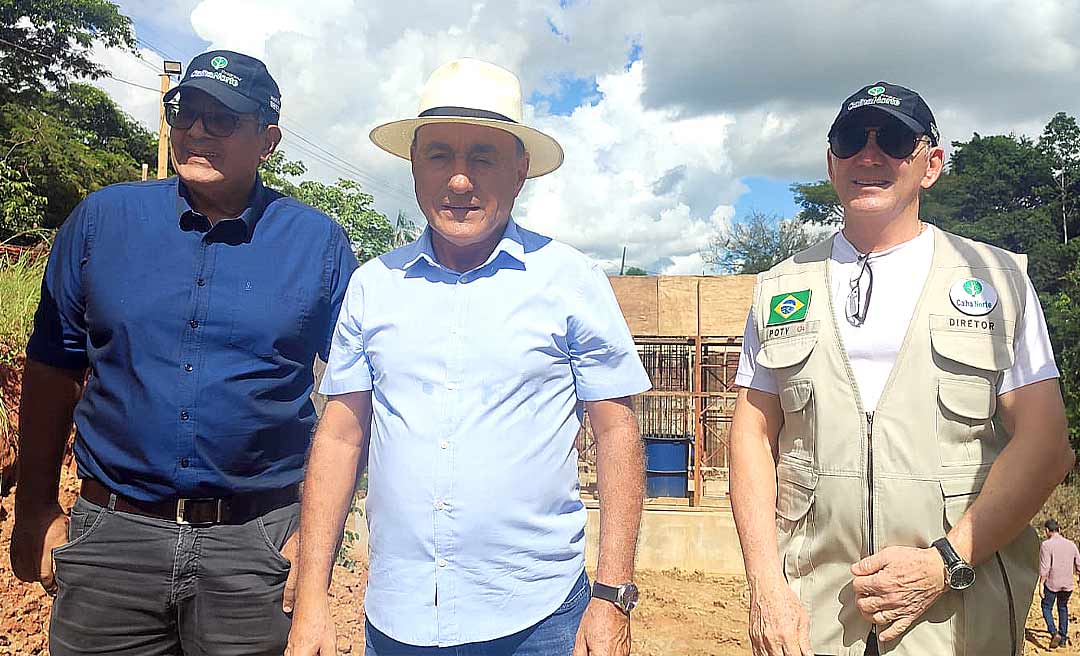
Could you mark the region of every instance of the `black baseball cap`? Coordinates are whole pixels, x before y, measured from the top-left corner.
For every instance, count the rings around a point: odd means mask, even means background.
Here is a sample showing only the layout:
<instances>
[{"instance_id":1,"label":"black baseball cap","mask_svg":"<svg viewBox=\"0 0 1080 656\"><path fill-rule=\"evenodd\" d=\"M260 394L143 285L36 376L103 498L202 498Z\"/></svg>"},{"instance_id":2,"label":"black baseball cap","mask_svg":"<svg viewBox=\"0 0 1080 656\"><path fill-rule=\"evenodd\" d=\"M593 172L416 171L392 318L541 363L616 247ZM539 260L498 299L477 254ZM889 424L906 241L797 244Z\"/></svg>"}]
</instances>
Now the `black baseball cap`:
<instances>
[{"instance_id":1,"label":"black baseball cap","mask_svg":"<svg viewBox=\"0 0 1080 656\"><path fill-rule=\"evenodd\" d=\"M940 135L933 115L929 107L919 94L912 90L902 86L882 81L864 87L845 100L829 131L830 138L839 127L855 116L870 110L876 110L894 117L915 132L929 136L934 147L938 145Z\"/></svg>"},{"instance_id":2,"label":"black baseball cap","mask_svg":"<svg viewBox=\"0 0 1080 656\"><path fill-rule=\"evenodd\" d=\"M182 82L164 95L163 100L168 102L184 89L197 89L212 96L231 110L243 114L257 114L267 122L273 124L278 123L281 105L280 92L277 84L262 61L244 54L226 50L213 50L192 58Z\"/></svg>"}]
</instances>

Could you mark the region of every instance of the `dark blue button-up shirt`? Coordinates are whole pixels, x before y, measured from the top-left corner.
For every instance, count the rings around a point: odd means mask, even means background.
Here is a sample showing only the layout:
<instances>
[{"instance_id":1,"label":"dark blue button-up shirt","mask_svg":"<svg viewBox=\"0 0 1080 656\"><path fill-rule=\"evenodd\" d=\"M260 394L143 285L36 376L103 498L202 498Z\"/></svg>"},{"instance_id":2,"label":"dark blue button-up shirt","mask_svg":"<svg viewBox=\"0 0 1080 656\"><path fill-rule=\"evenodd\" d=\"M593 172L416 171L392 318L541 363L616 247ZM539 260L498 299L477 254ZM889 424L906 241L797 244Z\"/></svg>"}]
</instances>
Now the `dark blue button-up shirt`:
<instances>
[{"instance_id":1,"label":"dark blue button-up shirt","mask_svg":"<svg viewBox=\"0 0 1080 656\"><path fill-rule=\"evenodd\" d=\"M310 399L315 354L327 357L334 323L356 261L342 228L320 212L256 183L248 207L238 219L219 221L215 226L189 206L183 186L175 179L113 185L87 196L56 235L43 282L41 299L27 352L30 359L60 368L90 368L90 376L75 413L77 433L75 451L80 477L91 476L122 495L148 501L179 497L214 497L283 487L300 481L316 414Z\"/></svg>"}]
</instances>

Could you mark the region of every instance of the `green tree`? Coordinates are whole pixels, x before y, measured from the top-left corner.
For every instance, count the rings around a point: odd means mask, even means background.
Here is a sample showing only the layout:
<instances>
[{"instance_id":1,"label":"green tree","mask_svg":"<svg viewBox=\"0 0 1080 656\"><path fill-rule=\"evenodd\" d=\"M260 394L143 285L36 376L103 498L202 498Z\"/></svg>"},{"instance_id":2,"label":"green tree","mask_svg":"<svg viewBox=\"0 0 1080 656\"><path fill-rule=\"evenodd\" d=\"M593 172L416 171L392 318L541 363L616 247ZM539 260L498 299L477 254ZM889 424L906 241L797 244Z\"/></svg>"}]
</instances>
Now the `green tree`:
<instances>
[{"instance_id":1,"label":"green tree","mask_svg":"<svg viewBox=\"0 0 1080 656\"><path fill-rule=\"evenodd\" d=\"M648 272L641 268L634 266L630 266L625 270L624 275L631 276L647 276Z\"/></svg>"},{"instance_id":2,"label":"green tree","mask_svg":"<svg viewBox=\"0 0 1080 656\"><path fill-rule=\"evenodd\" d=\"M792 184L790 188L793 194L795 203L802 207L795 219L805 224L814 224L823 226L838 225L843 222L843 210L831 182L827 180L821 180L814 182Z\"/></svg>"},{"instance_id":3,"label":"green tree","mask_svg":"<svg viewBox=\"0 0 1080 656\"><path fill-rule=\"evenodd\" d=\"M15 96L40 94L49 89L63 89L72 79L81 78L97 79L109 73L92 59L92 48L96 42L108 47L126 48L135 52L135 39L130 19L120 14L116 5L105 0L0 0L0 103L8 102Z\"/></svg>"},{"instance_id":4,"label":"green tree","mask_svg":"<svg viewBox=\"0 0 1080 656\"><path fill-rule=\"evenodd\" d=\"M742 221L734 224L728 231L717 233L711 240L703 257L705 261L724 273L752 274L763 271L811 245L813 238L806 226L796 220L784 220L778 215L755 211L751 211Z\"/></svg>"},{"instance_id":5,"label":"green tree","mask_svg":"<svg viewBox=\"0 0 1080 656\"><path fill-rule=\"evenodd\" d=\"M11 167L5 159L0 159L0 241L24 234L38 226L44 215L46 199L34 193L33 187L28 178L21 170Z\"/></svg>"},{"instance_id":6,"label":"green tree","mask_svg":"<svg viewBox=\"0 0 1080 656\"><path fill-rule=\"evenodd\" d=\"M92 191L113 183L140 179L139 163L121 148L104 149L97 146L101 136L78 126L78 121L66 113L60 99L47 93L37 107L15 102L0 105L0 152L10 152L6 163L12 168L19 170L32 185L32 194L47 199L39 224L43 227L55 228L63 222L76 204ZM0 232L0 240L10 237L11 233ZM119 113L118 108L110 104L111 110Z\"/></svg>"},{"instance_id":7,"label":"green tree","mask_svg":"<svg viewBox=\"0 0 1080 656\"><path fill-rule=\"evenodd\" d=\"M419 237L421 230L408 218L403 210L399 210L393 226L393 231L392 246L395 248L405 245L415 240Z\"/></svg>"},{"instance_id":8,"label":"green tree","mask_svg":"<svg viewBox=\"0 0 1080 656\"><path fill-rule=\"evenodd\" d=\"M387 252L394 247L397 232L386 216L374 210L374 197L362 191L359 182L347 179L339 179L333 186L312 180L305 180L296 185L289 177L300 177L306 173L306 168L301 161L288 161L282 151L278 151L260 168L264 184L324 212L343 227L358 258L362 262ZM399 213L399 221L405 217Z\"/></svg>"},{"instance_id":9,"label":"green tree","mask_svg":"<svg viewBox=\"0 0 1080 656\"><path fill-rule=\"evenodd\" d=\"M1063 242L1068 242L1070 233L1070 215L1075 213L1075 201L1070 202L1070 197L1075 197L1076 189L1080 184L1080 128L1074 118L1060 111L1050 121L1045 128L1039 141L1038 146L1053 163L1051 172L1059 181ZM1070 234L1076 235L1075 228Z\"/></svg>"}]
</instances>

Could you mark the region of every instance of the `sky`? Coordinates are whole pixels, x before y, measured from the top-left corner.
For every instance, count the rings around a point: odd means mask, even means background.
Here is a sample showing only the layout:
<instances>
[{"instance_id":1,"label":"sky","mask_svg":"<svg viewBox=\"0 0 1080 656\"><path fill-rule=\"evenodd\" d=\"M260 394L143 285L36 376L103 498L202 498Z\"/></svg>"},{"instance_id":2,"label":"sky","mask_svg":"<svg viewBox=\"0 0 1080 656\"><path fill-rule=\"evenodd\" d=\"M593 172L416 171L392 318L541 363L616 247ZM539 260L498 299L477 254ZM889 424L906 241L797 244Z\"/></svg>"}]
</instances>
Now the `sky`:
<instances>
[{"instance_id":1,"label":"sky","mask_svg":"<svg viewBox=\"0 0 1080 656\"><path fill-rule=\"evenodd\" d=\"M666 3L625 0L505 0L380 2L345 0L120 0L121 11L132 18L142 59L123 51L99 49L94 55L120 79L97 81L127 112L153 130L158 122L156 85L163 57L187 62L201 51L223 47L262 58L282 89L285 156L305 162L311 176L329 183L342 176L358 180L375 198L378 209L393 218L400 210L420 225L408 163L376 148L366 136L377 124L416 115L419 96L428 75L442 63L468 55L496 63L518 74L524 90L526 122L558 139L567 159L557 172L527 182L513 213L521 225L571 244L616 272L625 245L626 263L659 274L711 273L701 254L713 238L754 210L791 218L797 211L789 185L826 178L826 133L843 99L866 84L883 80L917 89L933 109L945 144L980 134L1038 135L1054 112L1080 113L1080 0L907 0L821 0L680 0Z\"/></svg>"}]
</instances>

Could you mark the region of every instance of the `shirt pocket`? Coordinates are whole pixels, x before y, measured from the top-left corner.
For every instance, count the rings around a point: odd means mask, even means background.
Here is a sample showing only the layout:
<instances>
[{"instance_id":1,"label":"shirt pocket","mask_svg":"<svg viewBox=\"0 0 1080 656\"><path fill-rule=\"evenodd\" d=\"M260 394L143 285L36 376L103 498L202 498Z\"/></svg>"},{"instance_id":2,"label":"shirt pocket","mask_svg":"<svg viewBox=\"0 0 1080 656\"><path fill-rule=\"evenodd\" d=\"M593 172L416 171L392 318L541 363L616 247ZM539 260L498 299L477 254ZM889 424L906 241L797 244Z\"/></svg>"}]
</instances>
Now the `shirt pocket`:
<instances>
[{"instance_id":1,"label":"shirt pocket","mask_svg":"<svg viewBox=\"0 0 1080 656\"><path fill-rule=\"evenodd\" d=\"M304 331L307 312L301 298L296 292L264 287L253 281L240 281L233 292L232 315L228 345L242 349L261 358L272 358L283 356L293 360L303 360L305 356L304 349Z\"/></svg>"}]
</instances>

